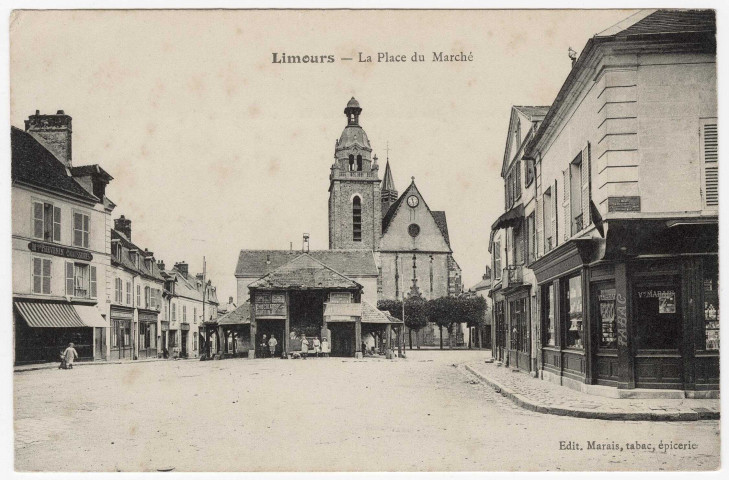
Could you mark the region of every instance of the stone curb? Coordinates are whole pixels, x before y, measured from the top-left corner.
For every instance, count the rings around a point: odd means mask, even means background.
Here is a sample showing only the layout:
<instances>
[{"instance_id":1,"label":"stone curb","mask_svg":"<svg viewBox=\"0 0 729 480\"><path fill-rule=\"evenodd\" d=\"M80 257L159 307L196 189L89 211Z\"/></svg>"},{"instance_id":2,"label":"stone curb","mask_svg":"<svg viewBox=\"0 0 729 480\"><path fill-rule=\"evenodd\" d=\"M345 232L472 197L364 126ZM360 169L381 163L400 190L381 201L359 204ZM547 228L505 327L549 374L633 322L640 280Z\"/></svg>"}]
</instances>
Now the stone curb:
<instances>
[{"instance_id":1,"label":"stone curb","mask_svg":"<svg viewBox=\"0 0 729 480\"><path fill-rule=\"evenodd\" d=\"M503 396L507 398L520 407L534 412L562 416L570 416L579 418L609 420L636 421L682 421L715 420L720 419L720 412L687 410L676 412L669 412L660 413L652 411L623 412L605 412L573 408L575 409L543 405L535 402L522 394L517 393L480 373L467 364L464 368L483 381Z\"/></svg>"},{"instance_id":2,"label":"stone curb","mask_svg":"<svg viewBox=\"0 0 729 480\"><path fill-rule=\"evenodd\" d=\"M186 361L199 360L199 358L185 359L161 359L155 358L153 359L130 360L120 361L95 361L74 363L74 367L85 366L93 366L112 365L129 364L148 363L166 361ZM51 369L58 369L59 362L50 362L46 365L36 366L24 368L25 367L14 367L13 373L21 373L40 370Z\"/></svg>"}]
</instances>

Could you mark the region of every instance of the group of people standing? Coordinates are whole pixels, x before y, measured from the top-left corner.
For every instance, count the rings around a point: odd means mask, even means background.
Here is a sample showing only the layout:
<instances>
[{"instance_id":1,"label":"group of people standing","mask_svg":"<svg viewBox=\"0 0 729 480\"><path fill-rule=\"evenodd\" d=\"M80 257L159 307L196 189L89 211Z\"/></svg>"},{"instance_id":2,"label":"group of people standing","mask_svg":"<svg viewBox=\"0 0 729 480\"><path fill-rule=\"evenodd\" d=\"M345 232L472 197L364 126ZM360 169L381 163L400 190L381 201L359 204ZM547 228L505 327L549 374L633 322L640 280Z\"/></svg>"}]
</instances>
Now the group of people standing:
<instances>
[{"instance_id":1,"label":"group of people standing","mask_svg":"<svg viewBox=\"0 0 729 480\"><path fill-rule=\"evenodd\" d=\"M321 355L328 356L330 352L330 346L327 338L325 336L321 341L317 335L310 341L305 335L301 335L301 349L298 355L305 360L311 351L317 358ZM278 341L273 333L269 339L266 334L263 334L259 350L262 358L272 358L276 356Z\"/></svg>"}]
</instances>

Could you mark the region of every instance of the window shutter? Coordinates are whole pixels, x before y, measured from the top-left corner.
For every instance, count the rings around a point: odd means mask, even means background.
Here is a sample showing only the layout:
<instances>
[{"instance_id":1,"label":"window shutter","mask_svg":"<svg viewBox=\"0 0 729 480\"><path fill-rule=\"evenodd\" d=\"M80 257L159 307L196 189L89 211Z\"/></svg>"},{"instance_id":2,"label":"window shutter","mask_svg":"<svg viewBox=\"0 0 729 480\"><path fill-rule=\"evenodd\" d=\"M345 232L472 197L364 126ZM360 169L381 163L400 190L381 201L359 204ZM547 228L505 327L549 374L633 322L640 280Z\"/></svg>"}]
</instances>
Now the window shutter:
<instances>
[{"instance_id":1,"label":"window shutter","mask_svg":"<svg viewBox=\"0 0 729 480\"><path fill-rule=\"evenodd\" d=\"M564 180L563 183L563 197L564 219L564 239L565 241L569 239L571 231L571 223L570 200L570 167L563 171Z\"/></svg>"},{"instance_id":2,"label":"window shutter","mask_svg":"<svg viewBox=\"0 0 729 480\"><path fill-rule=\"evenodd\" d=\"M536 231L535 258L539 258L541 254L542 249L540 248L542 244L543 230L543 201L537 201L536 210Z\"/></svg>"},{"instance_id":3,"label":"window shutter","mask_svg":"<svg viewBox=\"0 0 729 480\"><path fill-rule=\"evenodd\" d=\"M51 294L51 259L43 259L42 264L42 293L47 294Z\"/></svg>"},{"instance_id":4,"label":"window shutter","mask_svg":"<svg viewBox=\"0 0 729 480\"><path fill-rule=\"evenodd\" d=\"M83 220L83 246L86 248L90 247L89 246L89 216L85 215L82 216Z\"/></svg>"},{"instance_id":5,"label":"window shutter","mask_svg":"<svg viewBox=\"0 0 729 480\"><path fill-rule=\"evenodd\" d=\"M41 274L42 270L42 259L38 258L32 258L32 289L33 293L42 293L42 286L41 284L42 278Z\"/></svg>"},{"instance_id":6,"label":"window shutter","mask_svg":"<svg viewBox=\"0 0 729 480\"><path fill-rule=\"evenodd\" d=\"M558 203L557 186L557 182L555 179L552 197L553 199L552 212L552 220L551 218L552 226L552 235L554 242L552 248L556 247L559 244L558 239L558 224L557 220L558 216Z\"/></svg>"},{"instance_id":7,"label":"window shutter","mask_svg":"<svg viewBox=\"0 0 729 480\"><path fill-rule=\"evenodd\" d=\"M719 192L718 177L718 148L717 123L705 123L702 127L702 143L704 170L704 201L706 207L717 207L719 202L718 196Z\"/></svg>"},{"instance_id":8,"label":"window shutter","mask_svg":"<svg viewBox=\"0 0 729 480\"><path fill-rule=\"evenodd\" d=\"M74 212L74 238L73 243L74 241L74 246L83 246L82 243L83 240L82 235L82 224L83 222L81 214Z\"/></svg>"},{"instance_id":9,"label":"window shutter","mask_svg":"<svg viewBox=\"0 0 729 480\"><path fill-rule=\"evenodd\" d=\"M590 211L591 189L591 173L590 150L589 142L583 150L582 155L581 181L582 199L581 207L583 222L583 228L587 227L591 224Z\"/></svg>"},{"instance_id":10,"label":"window shutter","mask_svg":"<svg viewBox=\"0 0 729 480\"><path fill-rule=\"evenodd\" d=\"M33 237L43 239L43 203L37 202L33 202Z\"/></svg>"},{"instance_id":11,"label":"window shutter","mask_svg":"<svg viewBox=\"0 0 729 480\"><path fill-rule=\"evenodd\" d=\"M91 298L97 298L97 270L96 266L90 266L90 282L89 286L90 294Z\"/></svg>"},{"instance_id":12,"label":"window shutter","mask_svg":"<svg viewBox=\"0 0 729 480\"><path fill-rule=\"evenodd\" d=\"M74 293L74 264L71 262L66 262L66 295L72 296Z\"/></svg>"},{"instance_id":13,"label":"window shutter","mask_svg":"<svg viewBox=\"0 0 729 480\"><path fill-rule=\"evenodd\" d=\"M53 240L60 243L61 237L61 211L60 207L53 207Z\"/></svg>"}]
</instances>

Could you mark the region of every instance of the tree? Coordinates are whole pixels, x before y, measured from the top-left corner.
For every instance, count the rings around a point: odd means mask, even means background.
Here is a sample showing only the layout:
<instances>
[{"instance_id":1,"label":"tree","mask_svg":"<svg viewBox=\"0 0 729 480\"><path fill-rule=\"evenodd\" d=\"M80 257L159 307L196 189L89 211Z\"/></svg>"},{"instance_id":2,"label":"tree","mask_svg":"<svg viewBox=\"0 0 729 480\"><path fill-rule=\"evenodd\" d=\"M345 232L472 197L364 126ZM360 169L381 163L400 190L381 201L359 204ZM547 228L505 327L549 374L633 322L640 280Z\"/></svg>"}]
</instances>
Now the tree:
<instances>
[{"instance_id":1,"label":"tree","mask_svg":"<svg viewBox=\"0 0 729 480\"><path fill-rule=\"evenodd\" d=\"M486 321L486 311L487 307L485 299L477 295L472 295L470 296L462 296L457 299L457 318L459 318L461 322L467 323L468 327L475 327L479 334L480 335L481 330ZM470 338L469 336L469 349L470 347ZM479 340L479 347L481 346Z\"/></svg>"},{"instance_id":2,"label":"tree","mask_svg":"<svg viewBox=\"0 0 729 480\"><path fill-rule=\"evenodd\" d=\"M422 328L426 326L428 321L427 306L426 302L421 297L409 297L405 302L405 324L408 328L410 349L412 350L412 330L419 332Z\"/></svg>"},{"instance_id":3,"label":"tree","mask_svg":"<svg viewBox=\"0 0 729 480\"><path fill-rule=\"evenodd\" d=\"M443 327L450 328L455 319L454 314L454 302L452 297L441 297L428 301L428 316L429 320L437 324L439 328L440 335L440 349L443 350L443 336L442 338Z\"/></svg>"}]
</instances>

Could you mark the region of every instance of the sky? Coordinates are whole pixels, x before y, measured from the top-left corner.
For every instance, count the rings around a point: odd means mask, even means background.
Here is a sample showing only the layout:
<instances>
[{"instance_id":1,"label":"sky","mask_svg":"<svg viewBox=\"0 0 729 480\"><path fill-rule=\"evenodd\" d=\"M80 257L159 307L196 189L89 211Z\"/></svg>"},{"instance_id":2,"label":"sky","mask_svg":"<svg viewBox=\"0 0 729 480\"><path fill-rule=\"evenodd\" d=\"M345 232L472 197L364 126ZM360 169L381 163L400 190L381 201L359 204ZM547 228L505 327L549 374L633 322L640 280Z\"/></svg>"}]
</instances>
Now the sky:
<instances>
[{"instance_id":1,"label":"sky","mask_svg":"<svg viewBox=\"0 0 729 480\"><path fill-rule=\"evenodd\" d=\"M302 233L311 234L311 249L328 249L328 178L336 141L347 122L342 110L353 95L364 109L359 119L384 170L387 144L394 181L401 194L413 176L430 209L446 211L453 254L462 268L466 289L480 280L487 263L490 225L503 211L503 180L500 175L511 105L550 105L569 72L568 46L579 53L589 38L634 13L625 10L357 11L218 11L16 11L10 19L10 88L11 124L20 128L33 112L54 113L60 108L73 117L73 165L98 164L113 176L106 195L117 204L112 216L132 219L132 240L169 265L186 260L192 273L202 271L203 255L221 301L236 295L235 268L239 250L301 248ZM335 63L273 64L272 53L292 55L334 55ZM433 52L473 54L472 62L432 62ZM376 62L378 53L406 56L407 62ZM372 56L373 63L357 62L360 53ZM425 62L409 61L415 51L425 56Z\"/></svg>"}]
</instances>

